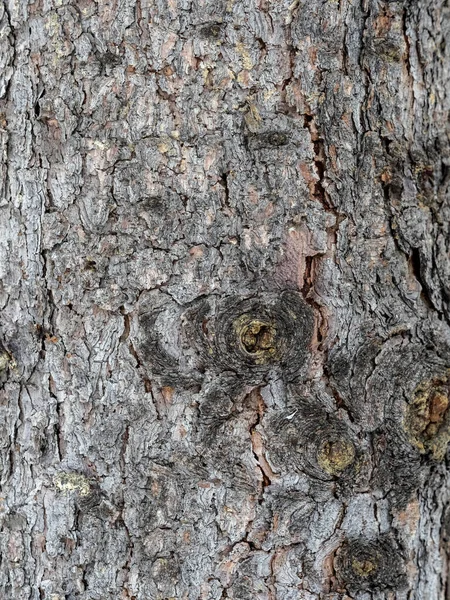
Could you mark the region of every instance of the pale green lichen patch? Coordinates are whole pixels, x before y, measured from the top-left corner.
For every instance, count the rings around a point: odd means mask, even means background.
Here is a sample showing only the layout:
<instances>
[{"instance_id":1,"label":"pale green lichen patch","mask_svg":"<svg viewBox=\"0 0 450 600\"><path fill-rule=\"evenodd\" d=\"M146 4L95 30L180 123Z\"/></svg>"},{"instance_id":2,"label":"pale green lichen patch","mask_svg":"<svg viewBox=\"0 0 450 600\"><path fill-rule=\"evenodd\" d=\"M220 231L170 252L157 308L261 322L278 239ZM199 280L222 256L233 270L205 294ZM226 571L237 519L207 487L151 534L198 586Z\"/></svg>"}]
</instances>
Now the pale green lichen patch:
<instances>
[{"instance_id":1,"label":"pale green lichen patch","mask_svg":"<svg viewBox=\"0 0 450 600\"><path fill-rule=\"evenodd\" d=\"M450 402L449 393L450 389L448 377L440 377L422 383L415 390L412 401L408 406L404 423L404 427L412 444L418 448L420 452L430 454L437 460L442 460L445 455L450 438L450 413L449 408Z\"/></svg>"},{"instance_id":2,"label":"pale green lichen patch","mask_svg":"<svg viewBox=\"0 0 450 600\"><path fill-rule=\"evenodd\" d=\"M0 372L4 371L9 368L10 369L16 369L17 365L15 361L13 356L3 347L0 342Z\"/></svg>"},{"instance_id":3,"label":"pale green lichen patch","mask_svg":"<svg viewBox=\"0 0 450 600\"><path fill-rule=\"evenodd\" d=\"M0 371L1 371L7 368L10 362L10 357L8 353L7 352L3 352L1 353L0 354Z\"/></svg>"},{"instance_id":4,"label":"pale green lichen patch","mask_svg":"<svg viewBox=\"0 0 450 600\"><path fill-rule=\"evenodd\" d=\"M84 475L76 473L60 473L54 477L54 486L61 492L76 492L79 496L84 497L89 495L91 491L91 487L88 480Z\"/></svg>"}]
</instances>

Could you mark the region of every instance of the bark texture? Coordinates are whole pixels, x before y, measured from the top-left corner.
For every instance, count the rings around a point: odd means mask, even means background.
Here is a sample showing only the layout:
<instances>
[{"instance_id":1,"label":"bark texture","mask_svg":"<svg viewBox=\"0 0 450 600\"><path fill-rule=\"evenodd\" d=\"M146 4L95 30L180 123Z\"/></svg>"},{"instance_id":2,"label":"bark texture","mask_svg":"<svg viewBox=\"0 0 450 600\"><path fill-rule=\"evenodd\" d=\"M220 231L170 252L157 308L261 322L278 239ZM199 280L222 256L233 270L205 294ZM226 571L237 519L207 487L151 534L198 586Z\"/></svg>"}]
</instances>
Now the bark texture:
<instances>
[{"instance_id":1,"label":"bark texture","mask_svg":"<svg viewBox=\"0 0 450 600\"><path fill-rule=\"evenodd\" d=\"M450 8L448 0L3 0L0 5L0 297L1 309L0 396L1 526L0 598L7 600L448 600L450 525L447 443L450 437L450 195Z\"/></svg>"}]
</instances>

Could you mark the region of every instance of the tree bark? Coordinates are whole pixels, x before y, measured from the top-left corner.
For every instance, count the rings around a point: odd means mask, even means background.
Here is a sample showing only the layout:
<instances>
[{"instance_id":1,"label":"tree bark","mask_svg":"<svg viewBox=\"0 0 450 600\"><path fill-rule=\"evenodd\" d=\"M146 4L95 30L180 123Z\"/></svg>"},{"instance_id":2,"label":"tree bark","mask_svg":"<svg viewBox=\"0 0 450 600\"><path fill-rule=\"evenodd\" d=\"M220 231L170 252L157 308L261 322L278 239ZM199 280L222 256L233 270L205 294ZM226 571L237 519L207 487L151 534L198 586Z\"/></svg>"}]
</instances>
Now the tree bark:
<instances>
[{"instance_id":1,"label":"tree bark","mask_svg":"<svg viewBox=\"0 0 450 600\"><path fill-rule=\"evenodd\" d=\"M447 0L210 0L20 0L0 3L1 281L0 405L1 409L0 598L7 600L276 600L449 600L448 563L450 536L448 445L450 437L450 196L450 6Z\"/></svg>"}]
</instances>

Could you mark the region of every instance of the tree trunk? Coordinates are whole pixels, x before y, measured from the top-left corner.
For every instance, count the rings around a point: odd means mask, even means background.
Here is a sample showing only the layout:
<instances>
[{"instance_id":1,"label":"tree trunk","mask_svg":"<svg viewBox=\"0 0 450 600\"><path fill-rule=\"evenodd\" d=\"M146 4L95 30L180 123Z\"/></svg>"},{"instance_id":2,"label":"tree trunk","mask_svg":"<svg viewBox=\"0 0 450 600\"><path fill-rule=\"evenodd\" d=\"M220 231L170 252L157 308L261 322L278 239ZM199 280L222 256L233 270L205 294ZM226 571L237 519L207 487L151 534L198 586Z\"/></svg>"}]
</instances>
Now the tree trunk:
<instances>
[{"instance_id":1,"label":"tree trunk","mask_svg":"<svg viewBox=\"0 0 450 600\"><path fill-rule=\"evenodd\" d=\"M4 0L0 6L1 271L0 392L1 403L0 598L7 600L276 600L449 600L448 559L450 547L450 482L446 452L450 434L450 196L450 6L447 0L226 0L19 0Z\"/></svg>"}]
</instances>

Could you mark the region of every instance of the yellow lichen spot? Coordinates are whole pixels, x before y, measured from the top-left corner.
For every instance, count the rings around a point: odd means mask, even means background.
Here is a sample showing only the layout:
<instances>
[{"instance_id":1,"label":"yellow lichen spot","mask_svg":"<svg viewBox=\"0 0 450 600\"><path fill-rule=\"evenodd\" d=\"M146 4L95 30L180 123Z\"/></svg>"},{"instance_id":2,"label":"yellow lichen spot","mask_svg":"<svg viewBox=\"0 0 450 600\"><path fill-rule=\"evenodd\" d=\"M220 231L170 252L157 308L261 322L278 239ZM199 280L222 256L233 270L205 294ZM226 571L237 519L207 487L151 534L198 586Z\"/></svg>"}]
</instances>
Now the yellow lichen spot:
<instances>
[{"instance_id":1,"label":"yellow lichen spot","mask_svg":"<svg viewBox=\"0 0 450 600\"><path fill-rule=\"evenodd\" d=\"M94 146L100 150L104 151L110 148L110 144L108 141L104 142L100 140L94 140L93 143Z\"/></svg>"},{"instance_id":2,"label":"yellow lichen spot","mask_svg":"<svg viewBox=\"0 0 450 600\"><path fill-rule=\"evenodd\" d=\"M248 87L249 81L249 72L245 70L243 70L238 73L237 78L237 82L241 85L245 87Z\"/></svg>"},{"instance_id":3,"label":"yellow lichen spot","mask_svg":"<svg viewBox=\"0 0 450 600\"><path fill-rule=\"evenodd\" d=\"M418 448L421 453L428 453L438 460L442 460L445 455L450 438L450 413L448 409L450 404L449 391L449 382L445 376L424 382L417 387L414 393L412 402L408 406L404 422L404 427L412 444Z\"/></svg>"},{"instance_id":4,"label":"yellow lichen spot","mask_svg":"<svg viewBox=\"0 0 450 600\"><path fill-rule=\"evenodd\" d=\"M241 57L243 68L247 70L251 70L253 67L253 63L252 61L248 50L242 42L238 42L236 45L236 50Z\"/></svg>"},{"instance_id":5,"label":"yellow lichen spot","mask_svg":"<svg viewBox=\"0 0 450 600\"><path fill-rule=\"evenodd\" d=\"M8 353L6 352L2 352L0 355L0 371L1 371L7 368L10 362L10 357Z\"/></svg>"},{"instance_id":6,"label":"yellow lichen spot","mask_svg":"<svg viewBox=\"0 0 450 600\"><path fill-rule=\"evenodd\" d=\"M376 572L377 567L376 563L375 563L370 560L359 560L355 558L352 562L352 568L356 575L364 578L369 577L375 570Z\"/></svg>"},{"instance_id":7,"label":"yellow lichen spot","mask_svg":"<svg viewBox=\"0 0 450 600\"><path fill-rule=\"evenodd\" d=\"M53 36L58 34L59 32L59 20L57 12L53 12L48 15L45 25L45 29L46 28L49 35Z\"/></svg>"},{"instance_id":8,"label":"yellow lichen spot","mask_svg":"<svg viewBox=\"0 0 450 600\"><path fill-rule=\"evenodd\" d=\"M51 12L47 18L45 23L45 27L47 31L53 51L54 58L52 60L56 66L60 59L69 54L69 45L62 35L60 19L57 12Z\"/></svg>"},{"instance_id":9,"label":"yellow lichen spot","mask_svg":"<svg viewBox=\"0 0 450 600\"><path fill-rule=\"evenodd\" d=\"M161 154L167 154L167 156L172 157L177 156L177 150L175 145L176 143L174 138L167 134L164 134L158 139L157 148Z\"/></svg>"},{"instance_id":10,"label":"yellow lichen spot","mask_svg":"<svg viewBox=\"0 0 450 600\"><path fill-rule=\"evenodd\" d=\"M321 445L317 454L317 460L319 465L327 474L338 475L354 462L355 458L355 449L353 443L347 439L342 439L338 440L325 440Z\"/></svg>"},{"instance_id":11,"label":"yellow lichen spot","mask_svg":"<svg viewBox=\"0 0 450 600\"><path fill-rule=\"evenodd\" d=\"M274 89L270 90L266 90L268 91L264 92L263 96L265 103L267 103L272 99L275 94L278 94L278 90Z\"/></svg>"},{"instance_id":12,"label":"yellow lichen spot","mask_svg":"<svg viewBox=\"0 0 450 600\"><path fill-rule=\"evenodd\" d=\"M252 102L248 102L248 110L245 115L244 118L246 122L247 126L253 134L259 130L262 119L257 108Z\"/></svg>"},{"instance_id":13,"label":"yellow lichen spot","mask_svg":"<svg viewBox=\"0 0 450 600\"><path fill-rule=\"evenodd\" d=\"M54 477L54 486L61 492L75 492L84 497L90 495L91 487L88 480L84 475L75 473L60 473Z\"/></svg>"},{"instance_id":14,"label":"yellow lichen spot","mask_svg":"<svg viewBox=\"0 0 450 600\"><path fill-rule=\"evenodd\" d=\"M14 358L7 350L3 349L4 350L0 352L0 371L6 370L8 368L13 370L17 368L17 364Z\"/></svg>"},{"instance_id":15,"label":"yellow lichen spot","mask_svg":"<svg viewBox=\"0 0 450 600\"><path fill-rule=\"evenodd\" d=\"M163 154L168 152L170 148L170 145L165 142L160 142L157 146L160 153L164 153Z\"/></svg>"}]
</instances>

